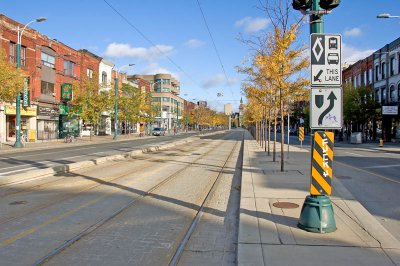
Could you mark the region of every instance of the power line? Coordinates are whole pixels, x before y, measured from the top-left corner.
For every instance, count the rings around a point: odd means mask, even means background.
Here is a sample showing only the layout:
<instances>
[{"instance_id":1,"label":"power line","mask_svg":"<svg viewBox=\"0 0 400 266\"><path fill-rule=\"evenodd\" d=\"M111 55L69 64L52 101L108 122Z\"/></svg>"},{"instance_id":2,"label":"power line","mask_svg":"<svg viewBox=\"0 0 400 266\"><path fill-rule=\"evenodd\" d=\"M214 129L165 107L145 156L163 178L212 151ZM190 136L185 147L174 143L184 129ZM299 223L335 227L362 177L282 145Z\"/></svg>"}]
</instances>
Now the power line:
<instances>
[{"instance_id":1,"label":"power line","mask_svg":"<svg viewBox=\"0 0 400 266\"><path fill-rule=\"evenodd\" d=\"M224 67L219 53L210 30L206 19L203 11L200 4L199 0L197 0L197 3L201 13L206 27L213 45L214 50L217 56L222 69L228 86L231 93L232 97L234 97L232 90L229 83L229 80Z\"/></svg>"},{"instance_id":2,"label":"power line","mask_svg":"<svg viewBox=\"0 0 400 266\"><path fill-rule=\"evenodd\" d=\"M153 46L158 50L160 54L162 54L176 67L186 76L195 84L198 84L193 78L176 63L164 52L156 45L143 33L132 23L123 15L115 8L108 2L106 0L102 0L117 14L130 26L141 36L149 43Z\"/></svg>"}]
</instances>

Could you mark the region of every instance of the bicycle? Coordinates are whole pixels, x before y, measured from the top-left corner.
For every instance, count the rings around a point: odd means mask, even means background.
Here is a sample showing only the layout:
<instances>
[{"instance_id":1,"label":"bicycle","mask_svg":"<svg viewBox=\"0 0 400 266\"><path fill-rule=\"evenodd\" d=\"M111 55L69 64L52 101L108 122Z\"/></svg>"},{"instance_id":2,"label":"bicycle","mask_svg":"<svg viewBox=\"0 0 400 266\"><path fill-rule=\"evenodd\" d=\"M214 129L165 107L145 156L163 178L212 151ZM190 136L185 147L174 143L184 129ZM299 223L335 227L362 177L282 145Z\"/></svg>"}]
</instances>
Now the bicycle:
<instances>
[{"instance_id":1,"label":"bicycle","mask_svg":"<svg viewBox=\"0 0 400 266\"><path fill-rule=\"evenodd\" d=\"M75 138L73 134L67 134L64 139L64 142L67 143L71 143L76 140L75 139Z\"/></svg>"}]
</instances>

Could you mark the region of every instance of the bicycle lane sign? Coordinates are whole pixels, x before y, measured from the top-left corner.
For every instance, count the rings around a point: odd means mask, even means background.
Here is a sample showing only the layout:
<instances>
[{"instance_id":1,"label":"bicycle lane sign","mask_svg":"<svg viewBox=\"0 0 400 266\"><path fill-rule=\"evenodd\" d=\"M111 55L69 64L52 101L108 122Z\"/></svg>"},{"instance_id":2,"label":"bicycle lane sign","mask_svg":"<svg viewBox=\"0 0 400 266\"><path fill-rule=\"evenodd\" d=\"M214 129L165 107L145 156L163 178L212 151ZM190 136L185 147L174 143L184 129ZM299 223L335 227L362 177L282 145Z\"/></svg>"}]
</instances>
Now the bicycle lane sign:
<instances>
[{"instance_id":1,"label":"bicycle lane sign","mask_svg":"<svg viewBox=\"0 0 400 266\"><path fill-rule=\"evenodd\" d=\"M342 90L340 87L336 88L330 88L321 87L317 88L311 88L311 110L310 114L311 126L312 129L340 129L342 126Z\"/></svg>"}]
</instances>

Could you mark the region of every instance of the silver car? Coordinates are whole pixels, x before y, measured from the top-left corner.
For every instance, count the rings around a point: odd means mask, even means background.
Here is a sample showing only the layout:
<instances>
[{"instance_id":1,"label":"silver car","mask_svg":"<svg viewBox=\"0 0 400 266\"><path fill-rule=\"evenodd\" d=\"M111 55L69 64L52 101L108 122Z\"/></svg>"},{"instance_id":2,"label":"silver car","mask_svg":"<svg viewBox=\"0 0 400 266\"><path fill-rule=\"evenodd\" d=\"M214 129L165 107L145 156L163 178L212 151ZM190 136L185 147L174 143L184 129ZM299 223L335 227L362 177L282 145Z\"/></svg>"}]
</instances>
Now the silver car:
<instances>
[{"instance_id":1,"label":"silver car","mask_svg":"<svg viewBox=\"0 0 400 266\"><path fill-rule=\"evenodd\" d=\"M152 135L155 136L164 136L165 134L165 129L160 127L157 127L152 130Z\"/></svg>"}]
</instances>

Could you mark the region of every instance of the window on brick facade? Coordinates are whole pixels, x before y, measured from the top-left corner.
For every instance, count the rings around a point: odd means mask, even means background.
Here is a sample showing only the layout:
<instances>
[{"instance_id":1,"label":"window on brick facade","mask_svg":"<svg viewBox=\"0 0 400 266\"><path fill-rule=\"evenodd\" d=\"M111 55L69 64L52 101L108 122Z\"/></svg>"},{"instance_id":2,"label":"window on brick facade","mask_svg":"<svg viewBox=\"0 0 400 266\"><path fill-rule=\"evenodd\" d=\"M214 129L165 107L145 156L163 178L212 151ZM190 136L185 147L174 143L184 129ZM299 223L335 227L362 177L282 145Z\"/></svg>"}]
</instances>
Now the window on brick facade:
<instances>
[{"instance_id":1,"label":"window on brick facade","mask_svg":"<svg viewBox=\"0 0 400 266\"><path fill-rule=\"evenodd\" d=\"M93 79L93 70L88 68L87 71L87 77L91 79L92 77Z\"/></svg>"},{"instance_id":2,"label":"window on brick facade","mask_svg":"<svg viewBox=\"0 0 400 266\"><path fill-rule=\"evenodd\" d=\"M382 64L381 70L382 74L381 72L382 76L382 79L385 79L386 77L385 73L386 75L386 64L387 63L383 62L382 62L381 66Z\"/></svg>"},{"instance_id":3,"label":"window on brick facade","mask_svg":"<svg viewBox=\"0 0 400 266\"><path fill-rule=\"evenodd\" d=\"M390 96L389 94L390 100L391 102L395 101L395 90L394 85L391 85L390 88Z\"/></svg>"},{"instance_id":4,"label":"window on brick facade","mask_svg":"<svg viewBox=\"0 0 400 266\"><path fill-rule=\"evenodd\" d=\"M372 68L370 68L368 72L368 84L371 84L372 82Z\"/></svg>"},{"instance_id":5,"label":"window on brick facade","mask_svg":"<svg viewBox=\"0 0 400 266\"><path fill-rule=\"evenodd\" d=\"M52 96L54 92L54 84L49 82L43 81L41 81L41 94L46 95L50 95Z\"/></svg>"},{"instance_id":6,"label":"window on brick facade","mask_svg":"<svg viewBox=\"0 0 400 266\"><path fill-rule=\"evenodd\" d=\"M16 64L17 60L17 44L13 42L10 42L9 45L9 62L12 64ZM25 67L26 65L26 48L25 46L21 46L20 51L20 65L21 67Z\"/></svg>"},{"instance_id":7,"label":"window on brick facade","mask_svg":"<svg viewBox=\"0 0 400 266\"><path fill-rule=\"evenodd\" d=\"M380 102L380 98L379 95L380 97L379 90L378 88L376 91L375 89L375 100L376 102Z\"/></svg>"},{"instance_id":8,"label":"window on brick facade","mask_svg":"<svg viewBox=\"0 0 400 266\"><path fill-rule=\"evenodd\" d=\"M52 68L56 67L55 66L55 57L46 53L42 52L41 55L41 57L42 65Z\"/></svg>"},{"instance_id":9,"label":"window on brick facade","mask_svg":"<svg viewBox=\"0 0 400 266\"><path fill-rule=\"evenodd\" d=\"M379 65L376 65L375 68L375 80L378 81L379 79Z\"/></svg>"},{"instance_id":10,"label":"window on brick facade","mask_svg":"<svg viewBox=\"0 0 400 266\"><path fill-rule=\"evenodd\" d=\"M74 76L74 67L75 63L71 61L65 60L64 61L64 75L73 76Z\"/></svg>"}]
</instances>

